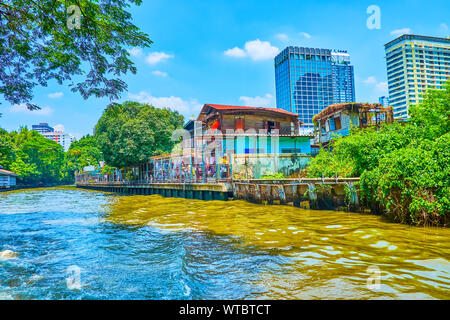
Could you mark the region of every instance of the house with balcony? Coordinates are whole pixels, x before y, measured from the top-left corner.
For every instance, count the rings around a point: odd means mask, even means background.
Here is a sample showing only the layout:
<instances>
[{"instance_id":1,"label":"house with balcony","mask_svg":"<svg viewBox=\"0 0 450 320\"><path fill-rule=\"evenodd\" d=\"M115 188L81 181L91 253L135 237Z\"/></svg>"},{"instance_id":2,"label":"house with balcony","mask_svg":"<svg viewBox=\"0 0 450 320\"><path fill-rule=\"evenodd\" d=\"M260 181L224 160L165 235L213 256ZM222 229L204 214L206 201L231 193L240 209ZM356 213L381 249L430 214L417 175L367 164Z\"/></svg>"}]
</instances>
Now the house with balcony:
<instances>
[{"instance_id":1,"label":"house with balcony","mask_svg":"<svg viewBox=\"0 0 450 320\"><path fill-rule=\"evenodd\" d=\"M331 140L336 137L349 135L351 128L356 127L356 128L379 127L384 124L393 122L393 111L392 107L385 107L379 103L370 104L368 103L339 103L337 104L332 104L313 117L314 127L315 125L314 143L311 147L316 148L321 145L326 148Z\"/></svg>"},{"instance_id":2,"label":"house with balcony","mask_svg":"<svg viewBox=\"0 0 450 320\"><path fill-rule=\"evenodd\" d=\"M269 172L281 172L288 176L292 175L304 169L311 159L311 142L313 135L300 130L302 124L297 114L281 109L257 107L205 104L196 119L188 121L184 127L186 135L183 139L181 149L185 161L179 160L179 163L195 163L198 168L197 172L205 177L218 176L217 172L224 170L230 177L233 166L233 174L250 176L258 178ZM154 158L155 162L155 168L163 168L163 160ZM167 158L166 165L170 166Z\"/></svg>"},{"instance_id":3,"label":"house with balcony","mask_svg":"<svg viewBox=\"0 0 450 320\"><path fill-rule=\"evenodd\" d=\"M186 124L184 128L191 133L192 143L192 147L200 145L194 141L200 139L213 141L219 138L222 140L222 153L228 154L311 154L311 135L301 133L299 129L302 124L298 119L298 115L282 109L257 107L205 104L196 120L191 120Z\"/></svg>"}]
</instances>

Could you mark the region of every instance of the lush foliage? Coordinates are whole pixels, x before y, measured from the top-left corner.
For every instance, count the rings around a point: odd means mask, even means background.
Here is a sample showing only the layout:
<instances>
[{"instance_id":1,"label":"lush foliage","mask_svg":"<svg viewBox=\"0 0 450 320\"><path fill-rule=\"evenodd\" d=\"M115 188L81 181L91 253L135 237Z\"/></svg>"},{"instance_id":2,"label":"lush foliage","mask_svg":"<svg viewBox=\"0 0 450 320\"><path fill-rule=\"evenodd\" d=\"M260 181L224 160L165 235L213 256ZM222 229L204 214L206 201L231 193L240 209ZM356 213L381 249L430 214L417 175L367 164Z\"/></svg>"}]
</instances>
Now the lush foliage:
<instances>
[{"instance_id":1,"label":"lush foliage","mask_svg":"<svg viewBox=\"0 0 450 320\"><path fill-rule=\"evenodd\" d=\"M130 4L140 5L142 0L76 0L72 1L48 0L5 0L0 2L0 60L2 64L0 71L0 93L9 102L13 104L25 103L31 110L38 107L31 103L33 96L33 90L37 85L46 86L49 80L56 80L59 84L68 81L72 91L78 92L85 98L92 96L117 99L121 93L127 89L127 85L120 77L129 72L136 73L136 69L126 49L130 47L149 47L152 41L132 23L132 16L127 10ZM75 24L76 17L80 17L79 29Z\"/></svg>"},{"instance_id":2,"label":"lush foliage","mask_svg":"<svg viewBox=\"0 0 450 320\"><path fill-rule=\"evenodd\" d=\"M377 167L381 158L393 151L406 146L416 137L417 133L414 127L399 123L395 123L390 125L386 125L377 131L374 127L361 130L357 129L353 130L351 135L343 138L338 138L333 141L332 146L332 152L322 149L317 156L311 163L308 169L309 176L314 177L321 177L323 172L324 177L333 177L336 173L342 177L351 177L360 176L364 171L373 169Z\"/></svg>"},{"instance_id":3,"label":"lush foliage","mask_svg":"<svg viewBox=\"0 0 450 320\"><path fill-rule=\"evenodd\" d=\"M175 142L171 140L172 132L183 125L183 117L177 112L166 108L162 109L145 104L141 104L134 102L126 102L122 104L113 104L107 107L97 124L95 130L96 137L103 155L105 162L112 167L123 168L145 161L150 157L156 155L170 152L174 146Z\"/></svg>"},{"instance_id":4,"label":"lush foliage","mask_svg":"<svg viewBox=\"0 0 450 320\"><path fill-rule=\"evenodd\" d=\"M133 102L127 102L121 105L115 104L109 105L96 125L96 132L94 136L88 135L73 143L65 154L60 145L35 132L24 128L17 132L8 133L7 131L0 129L0 164L6 169L14 172L19 175L19 184L28 185L36 185L74 182L74 172L91 165L97 167L103 159L107 164L102 169L102 173L110 173L115 168L124 168L145 161L151 156L170 152L177 142L171 140L173 131L183 125L183 117L176 112L169 109L161 109Z\"/></svg>"},{"instance_id":5,"label":"lush foliage","mask_svg":"<svg viewBox=\"0 0 450 320\"><path fill-rule=\"evenodd\" d=\"M450 222L450 135L450 81L443 90L429 90L423 102L410 108L411 119L407 122L385 125L378 130L372 128L360 130L355 128L350 136L335 139L331 145L332 152L323 149L312 162L308 168L309 177L333 176L337 174L342 177L361 177L361 198L368 204L379 203L384 213L390 216L396 221L419 225L430 225L445 224Z\"/></svg>"},{"instance_id":6,"label":"lush foliage","mask_svg":"<svg viewBox=\"0 0 450 320\"><path fill-rule=\"evenodd\" d=\"M361 187L368 200L378 200L394 220L404 223L431 225L436 225L449 222L450 204L450 132L433 141L423 141L419 143L413 143L405 148L401 148L390 153L380 160L380 164L374 170L366 171L361 175Z\"/></svg>"},{"instance_id":7,"label":"lush foliage","mask_svg":"<svg viewBox=\"0 0 450 320\"><path fill-rule=\"evenodd\" d=\"M64 173L64 152L62 146L51 140L45 138L36 132L28 130L27 128L23 128L18 132L14 131L10 133L0 129L0 163L6 169L14 172L19 175L18 180L19 184L32 185L58 183L65 179Z\"/></svg>"},{"instance_id":8,"label":"lush foliage","mask_svg":"<svg viewBox=\"0 0 450 320\"><path fill-rule=\"evenodd\" d=\"M88 135L83 137L79 140L72 143L69 149L65 155L66 173L68 177L73 177L75 171L80 170L87 166L94 165L92 166L98 167L102 157L100 149L99 149L97 140L95 136Z\"/></svg>"}]
</instances>

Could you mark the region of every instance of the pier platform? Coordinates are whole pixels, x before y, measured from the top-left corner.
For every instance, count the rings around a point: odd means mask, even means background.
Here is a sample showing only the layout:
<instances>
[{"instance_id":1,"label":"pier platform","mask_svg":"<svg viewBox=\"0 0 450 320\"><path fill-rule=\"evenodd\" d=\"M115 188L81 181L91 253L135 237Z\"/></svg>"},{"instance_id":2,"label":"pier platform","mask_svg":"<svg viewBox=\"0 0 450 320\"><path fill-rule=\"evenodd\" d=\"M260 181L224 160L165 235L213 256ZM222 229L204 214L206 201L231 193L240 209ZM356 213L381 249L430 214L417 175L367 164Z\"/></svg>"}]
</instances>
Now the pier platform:
<instances>
[{"instance_id":1,"label":"pier platform","mask_svg":"<svg viewBox=\"0 0 450 320\"><path fill-rule=\"evenodd\" d=\"M174 197L190 199L207 200L205 201L218 200L227 201L232 195L232 188L230 183L160 183L138 184L120 184L108 183L104 184L96 183L77 183L77 187L87 189L99 191L110 192L133 195L151 195L158 194L167 197Z\"/></svg>"}]
</instances>

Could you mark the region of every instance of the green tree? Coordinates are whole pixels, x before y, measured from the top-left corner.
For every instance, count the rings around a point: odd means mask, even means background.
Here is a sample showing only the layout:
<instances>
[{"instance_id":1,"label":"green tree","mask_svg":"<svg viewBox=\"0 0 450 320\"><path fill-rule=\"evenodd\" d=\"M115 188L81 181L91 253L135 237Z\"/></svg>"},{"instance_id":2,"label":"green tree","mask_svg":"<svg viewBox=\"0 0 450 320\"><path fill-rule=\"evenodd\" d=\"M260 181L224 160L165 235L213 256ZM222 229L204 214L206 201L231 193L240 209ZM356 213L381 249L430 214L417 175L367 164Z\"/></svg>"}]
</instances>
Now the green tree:
<instances>
[{"instance_id":1,"label":"green tree","mask_svg":"<svg viewBox=\"0 0 450 320\"><path fill-rule=\"evenodd\" d=\"M5 166L6 166L11 163L15 156L15 152L13 143L12 142L11 137L7 131L3 129L0 128L0 165Z\"/></svg>"},{"instance_id":2,"label":"green tree","mask_svg":"<svg viewBox=\"0 0 450 320\"><path fill-rule=\"evenodd\" d=\"M1 139L8 142L8 148L0 148L0 158L5 168L14 172L19 175L19 184L34 185L42 184L59 183L62 178L62 168L64 164L64 152L62 146L53 141L46 138L34 131L31 131L26 128L22 128L18 133L14 131L10 133L3 131L0 135Z\"/></svg>"},{"instance_id":3,"label":"green tree","mask_svg":"<svg viewBox=\"0 0 450 320\"><path fill-rule=\"evenodd\" d=\"M128 72L136 73L136 69L127 52L126 47L149 47L152 42L145 33L143 33L131 22L132 16L127 10L131 4L140 5L142 0L75 0L71 1L53 0L2 0L0 4L0 59L2 63L0 70L0 92L9 103L16 104L25 103L31 110L39 107L31 103L34 88L39 85L46 86L49 80L55 80L60 84L68 81L73 92L78 92L85 98L92 96L116 99L127 89L127 84L119 78ZM70 5L75 5L80 10L81 18L80 28L69 28L70 22L76 13Z\"/></svg>"},{"instance_id":4,"label":"green tree","mask_svg":"<svg viewBox=\"0 0 450 320\"><path fill-rule=\"evenodd\" d=\"M450 131L450 80L446 82L443 90L433 89L427 91L425 98L422 103L410 107L409 112L411 116L411 122L423 131L422 135L429 139L434 139L439 137Z\"/></svg>"},{"instance_id":5,"label":"green tree","mask_svg":"<svg viewBox=\"0 0 450 320\"><path fill-rule=\"evenodd\" d=\"M65 157L64 180L67 182L74 182L74 172L78 170L82 170L86 166L92 165L98 167L100 162L102 159L101 151L100 151L96 137L90 135L86 135L79 140L72 143L68 151L66 152Z\"/></svg>"},{"instance_id":6,"label":"green tree","mask_svg":"<svg viewBox=\"0 0 450 320\"><path fill-rule=\"evenodd\" d=\"M172 131L183 126L183 116L177 112L166 108L162 109L145 104L141 104L134 102L126 102L122 104L115 104L108 106L99 120L95 129L95 133L106 163L112 167L123 168L145 161L152 156L164 153L170 152L176 142L171 141Z\"/></svg>"},{"instance_id":7,"label":"green tree","mask_svg":"<svg viewBox=\"0 0 450 320\"><path fill-rule=\"evenodd\" d=\"M366 197L370 194L370 199L379 201L386 210L387 214L395 221L403 223L422 225L435 225L450 223L450 132L439 138L432 142L423 140L419 143L413 143L407 147L396 150L388 154L380 161L380 165L373 170L364 172L361 177L361 188Z\"/></svg>"}]
</instances>

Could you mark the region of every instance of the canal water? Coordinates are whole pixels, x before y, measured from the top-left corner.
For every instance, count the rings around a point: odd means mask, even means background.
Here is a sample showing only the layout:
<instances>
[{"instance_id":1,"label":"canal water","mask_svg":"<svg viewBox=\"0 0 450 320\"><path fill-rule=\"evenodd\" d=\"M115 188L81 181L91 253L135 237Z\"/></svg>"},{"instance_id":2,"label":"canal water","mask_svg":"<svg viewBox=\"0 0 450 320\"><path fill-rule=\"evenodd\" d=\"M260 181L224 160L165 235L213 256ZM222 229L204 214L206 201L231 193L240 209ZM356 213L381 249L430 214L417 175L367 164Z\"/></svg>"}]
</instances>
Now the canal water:
<instances>
[{"instance_id":1,"label":"canal water","mask_svg":"<svg viewBox=\"0 0 450 320\"><path fill-rule=\"evenodd\" d=\"M18 256L11 258L0 258L0 299L353 299L450 299L450 229L418 228L389 223L377 216L352 213L307 210L285 206L266 206L247 203L242 201L210 202L154 196L125 196L66 188L52 188L0 193L0 251L11 250Z\"/></svg>"}]
</instances>

